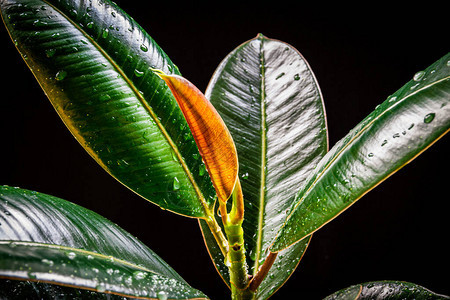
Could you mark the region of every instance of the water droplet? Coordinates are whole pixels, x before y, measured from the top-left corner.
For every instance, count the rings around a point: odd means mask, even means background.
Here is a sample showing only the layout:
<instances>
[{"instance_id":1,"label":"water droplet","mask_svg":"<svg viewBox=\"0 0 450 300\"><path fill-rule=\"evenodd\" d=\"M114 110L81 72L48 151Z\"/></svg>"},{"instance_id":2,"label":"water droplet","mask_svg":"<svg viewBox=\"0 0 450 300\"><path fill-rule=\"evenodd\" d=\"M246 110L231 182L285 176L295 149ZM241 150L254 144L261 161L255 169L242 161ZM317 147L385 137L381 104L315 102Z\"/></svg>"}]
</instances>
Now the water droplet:
<instances>
[{"instance_id":1,"label":"water droplet","mask_svg":"<svg viewBox=\"0 0 450 300\"><path fill-rule=\"evenodd\" d=\"M424 71L420 71L418 72L413 76L413 80L416 81L420 81L423 77L425 74L425 72Z\"/></svg>"},{"instance_id":2,"label":"water droplet","mask_svg":"<svg viewBox=\"0 0 450 300\"><path fill-rule=\"evenodd\" d=\"M411 89L409 90L413 90L419 86L419 83L417 83L409 88Z\"/></svg>"},{"instance_id":3,"label":"water droplet","mask_svg":"<svg viewBox=\"0 0 450 300\"><path fill-rule=\"evenodd\" d=\"M102 33L102 37L105 38L107 38L109 33L109 30L106 28L105 28Z\"/></svg>"},{"instance_id":4,"label":"water droplet","mask_svg":"<svg viewBox=\"0 0 450 300\"><path fill-rule=\"evenodd\" d=\"M393 138L397 138L401 136L400 135L399 133L395 133L393 136Z\"/></svg>"},{"instance_id":5,"label":"water droplet","mask_svg":"<svg viewBox=\"0 0 450 300\"><path fill-rule=\"evenodd\" d=\"M49 58L53 57L56 51L56 49L47 49L49 50L45 50L45 53L48 58Z\"/></svg>"},{"instance_id":6,"label":"water droplet","mask_svg":"<svg viewBox=\"0 0 450 300\"><path fill-rule=\"evenodd\" d=\"M148 51L148 47L146 45L142 44L141 43L140 48L143 52L147 52Z\"/></svg>"},{"instance_id":7,"label":"water droplet","mask_svg":"<svg viewBox=\"0 0 450 300\"><path fill-rule=\"evenodd\" d=\"M36 274L30 271L30 272L27 273L29 279L36 279L37 278Z\"/></svg>"},{"instance_id":8,"label":"water droplet","mask_svg":"<svg viewBox=\"0 0 450 300\"><path fill-rule=\"evenodd\" d=\"M111 14L113 17L117 17L116 16L115 12L111 12Z\"/></svg>"},{"instance_id":9,"label":"water droplet","mask_svg":"<svg viewBox=\"0 0 450 300\"><path fill-rule=\"evenodd\" d=\"M105 284L101 283L96 286L96 290L99 292L105 292L106 290Z\"/></svg>"},{"instance_id":10,"label":"water droplet","mask_svg":"<svg viewBox=\"0 0 450 300\"><path fill-rule=\"evenodd\" d=\"M99 101L104 102L109 101L111 98L112 97L108 94L102 94L101 96L100 94Z\"/></svg>"},{"instance_id":11,"label":"water droplet","mask_svg":"<svg viewBox=\"0 0 450 300\"><path fill-rule=\"evenodd\" d=\"M387 101L391 102L391 103L396 101L397 99L397 97L395 96L392 97L388 99L390 100Z\"/></svg>"},{"instance_id":12,"label":"water droplet","mask_svg":"<svg viewBox=\"0 0 450 300\"><path fill-rule=\"evenodd\" d=\"M230 267L231 267L231 262L229 256L230 255L227 255L224 262L225 266Z\"/></svg>"},{"instance_id":13,"label":"water droplet","mask_svg":"<svg viewBox=\"0 0 450 300\"><path fill-rule=\"evenodd\" d=\"M432 122L433 121L435 117L435 113L431 113L427 114L424 118L424 123L428 124Z\"/></svg>"},{"instance_id":14,"label":"water droplet","mask_svg":"<svg viewBox=\"0 0 450 300\"><path fill-rule=\"evenodd\" d=\"M294 76L294 80L298 81L299 79L300 81L300 75L299 74L295 74Z\"/></svg>"},{"instance_id":15,"label":"water droplet","mask_svg":"<svg viewBox=\"0 0 450 300\"><path fill-rule=\"evenodd\" d=\"M180 183L178 179L176 178L178 177L174 177L173 184L173 190L179 190L180 188Z\"/></svg>"},{"instance_id":16,"label":"water droplet","mask_svg":"<svg viewBox=\"0 0 450 300\"><path fill-rule=\"evenodd\" d=\"M142 77L144 74L144 72L140 71L136 69L135 69L134 73L136 77Z\"/></svg>"},{"instance_id":17,"label":"water droplet","mask_svg":"<svg viewBox=\"0 0 450 300\"><path fill-rule=\"evenodd\" d=\"M39 20L35 20L33 23L34 26L39 27L46 25L47 25L47 23L38 19Z\"/></svg>"},{"instance_id":18,"label":"water droplet","mask_svg":"<svg viewBox=\"0 0 450 300\"><path fill-rule=\"evenodd\" d=\"M166 292L164 291L159 291L157 294L158 299L161 300L167 300L168 298L168 296Z\"/></svg>"},{"instance_id":19,"label":"water droplet","mask_svg":"<svg viewBox=\"0 0 450 300\"><path fill-rule=\"evenodd\" d=\"M54 264L55 263L51 260L46 259L42 259L41 261L44 265L45 264L49 266L53 266Z\"/></svg>"},{"instance_id":20,"label":"water droplet","mask_svg":"<svg viewBox=\"0 0 450 300\"><path fill-rule=\"evenodd\" d=\"M200 176L204 176L205 174L206 168L204 164L202 164L201 166L200 164L199 170L199 174Z\"/></svg>"},{"instance_id":21,"label":"water droplet","mask_svg":"<svg viewBox=\"0 0 450 300\"><path fill-rule=\"evenodd\" d=\"M249 175L248 173L244 173L244 175L243 173L241 177L244 179L248 179Z\"/></svg>"},{"instance_id":22,"label":"water droplet","mask_svg":"<svg viewBox=\"0 0 450 300\"><path fill-rule=\"evenodd\" d=\"M128 285L131 285L133 282L132 278L133 277L129 276L128 277L124 279L124 283Z\"/></svg>"},{"instance_id":23,"label":"water droplet","mask_svg":"<svg viewBox=\"0 0 450 300\"><path fill-rule=\"evenodd\" d=\"M67 72L63 70L60 70L60 72L59 70L55 76L55 78L58 82L59 81L65 80L63 79L67 76Z\"/></svg>"},{"instance_id":24,"label":"water droplet","mask_svg":"<svg viewBox=\"0 0 450 300\"><path fill-rule=\"evenodd\" d=\"M76 256L76 253L74 252L67 252L66 255L69 259L73 260Z\"/></svg>"},{"instance_id":25,"label":"water droplet","mask_svg":"<svg viewBox=\"0 0 450 300\"><path fill-rule=\"evenodd\" d=\"M448 61L447 62L447 67L450 67L450 60Z\"/></svg>"},{"instance_id":26,"label":"water droplet","mask_svg":"<svg viewBox=\"0 0 450 300\"><path fill-rule=\"evenodd\" d=\"M368 157L373 157L375 155L372 153L370 153L369 152Z\"/></svg>"},{"instance_id":27,"label":"water droplet","mask_svg":"<svg viewBox=\"0 0 450 300\"><path fill-rule=\"evenodd\" d=\"M134 279L139 280L141 280L147 277L147 273L140 271L135 271L133 274Z\"/></svg>"},{"instance_id":28,"label":"water droplet","mask_svg":"<svg viewBox=\"0 0 450 300\"><path fill-rule=\"evenodd\" d=\"M95 22L90 22L86 24L87 28L91 29L93 27L94 23Z\"/></svg>"},{"instance_id":29,"label":"water droplet","mask_svg":"<svg viewBox=\"0 0 450 300\"><path fill-rule=\"evenodd\" d=\"M279 74L276 78L276 80L277 80L284 76L286 74L283 72Z\"/></svg>"}]
</instances>

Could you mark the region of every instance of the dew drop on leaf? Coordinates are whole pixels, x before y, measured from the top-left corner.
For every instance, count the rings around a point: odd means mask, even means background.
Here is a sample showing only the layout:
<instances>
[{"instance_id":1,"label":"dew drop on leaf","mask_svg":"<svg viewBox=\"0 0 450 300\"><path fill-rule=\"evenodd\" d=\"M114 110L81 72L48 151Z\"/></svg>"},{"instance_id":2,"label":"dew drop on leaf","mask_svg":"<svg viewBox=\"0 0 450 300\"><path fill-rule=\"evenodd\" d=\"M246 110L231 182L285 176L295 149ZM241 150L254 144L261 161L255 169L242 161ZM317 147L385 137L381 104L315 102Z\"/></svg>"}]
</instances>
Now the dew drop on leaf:
<instances>
[{"instance_id":1,"label":"dew drop on leaf","mask_svg":"<svg viewBox=\"0 0 450 300\"><path fill-rule=\"evenodd\" d=\"M391 97L390 97L388 101L391 102L391 103L396 101L397 99L397 97L395 96Z\"/></svg>"},{"instance_id":2,"label":"dew drop on leaf","mask_svg":"<svg viewBox=\"0 0 450 300\"><path fill-rule=\"evenodd\" d=\"M55 263L51 260L46 259L42 259L41 262L46 265L51 266L55 265L53 264Z\"/></svg>"},{"instance_id":3,"label":"dew drop on leaf","mask_svg":"<svg viewBox=\"0 0 450 300\"><path fill-rule=\"evenodd\" d=\"M427 114L424 118L424 123L428 124L432 122L433 121L435 117L435 113L431 113Z\"/></svg>"},{"instance_id":4,"label":"dew drop on leaf","mask_svg":"<svg viewBox=\"0 0 450 300\"><path fill-rule=\"evenodd\" d=\"M76 256L76 253L74 252L67 252L66 255L69 259L73 260Z\"/></svg>"},{"instance_id":5,"label":"dew drop on leaf","mask_svg":"<svg viewBox=\"0 0 450 300\"><path fill-rule=\"evenodd\" d=\"M136 271L133 273L133 277L137 280L141 280L144 279L147 275L147 273L140 271Z\"/></svg>"},{"instance_id":6,"label":"dew drop on leaf","mask_svg":"<svg viewBox=\"0 0 450 300\"><path fill-rule=\"evenodd\" d=\"M168 298L168 296L166 292L164 291L159 291L157 294L158 299L161 300L167 300Z\"/></svg>"},{"instance_id":7,"label":"dew drop on leaf","mask_svg":"<svg viewBox=\"0 0 450 300\"><path fill-rule=\"evenodd\" d=\"M106 290L106 288L104 284L102 283L101 283L96 286L96 290L99 292L105 292Z\"/></svg>"},{"instance_id":8,"label":"dew drop on leaf","mask_svg":"<svg viewBox=\"0 0 450 300\"><path fill-rule=\"evenodd\" d=\"M105 28L102 33L102 37L105 38L107 38L109 33L109 30L106 28Z\"/></svg>"},{"instance_id":9,"label":"dew drop on leaf","mask_svg":"<svg viewBox=\"0 0 450 300\"><path fill-rule=\"evenodd\" d=\"M53 57L56 51L55 49L49 49L45 51L46 56L49 58Z\"/></svg>"},{"instance_id":10,"label":"dew drop on leaf","mask_svg":"<svg viewBox=\"0 0 450 300\"><path fill-rule=\"evenodd\" d=\"M201 164L203 165L200 165L199 170L199 174L200 176L204 176L205 174L206 168L205 170L205 165Z\"/></svg>"},{"instance_id":11,"label":"dew drop on leaf","mask_svg":"<svg viewBox=\"0 0 450 300\"><path fill-rule=\"evenodd\" d=\"M425 74L425 72L424 71L420 71L418 72L413 76L413 80L416 81L420 81L423 77Z\"/></svg>"},{"instance_id":12,"label":"dew drop on leaf","mask_svg":"<svg viewBox=\"0 0 450 300\"><path fill-rule=\"evenodd\" d=\"M180 183L177 177L174 177L173 184L173 190L179 190L180 188Z\"/></svg>"},{"instance_id":13,"label":"dew drop on leaf","mask_svg":"<svg viewBox=\"0 0 450 300\"><path fill-rule=\"evenodd\" d=\"M135 69L134 73L136 77L142 77L144 74L144 72L140 71L136 69Z\"/></svg>"},{"instance_id":14,"label":"dew drop on leaf","mask_svg":"<svg viewBox=\"0 0 450 300\"><path fill-rule=\"evenodd\" d=\"M60 81L65 80L63 79L67 76L67 72L63 70L61 70L57 72L55 78L58 81Z\"/></svg>"},{"instance_id":15,"label":"dew drop on leaf","mask_svg":"<svg viewBox=\"0 0 450 300\"><path fill-rule=\"evenodd\" d=\"M277 76L275 80L277 80L284 76L286 74L283 72L281 73Z\"/></svg>"},{"instance_id":16,"label":"dew drop on leaf","mask_svg":"<svg viewBox=\"0 0 450 300\"><path fill-rule=\"evenodd\" d=\"M148 47L146 45L142 44L141 43L140 48L143 52L147 52L148 51Z\"/></svg>"}]
</instances>

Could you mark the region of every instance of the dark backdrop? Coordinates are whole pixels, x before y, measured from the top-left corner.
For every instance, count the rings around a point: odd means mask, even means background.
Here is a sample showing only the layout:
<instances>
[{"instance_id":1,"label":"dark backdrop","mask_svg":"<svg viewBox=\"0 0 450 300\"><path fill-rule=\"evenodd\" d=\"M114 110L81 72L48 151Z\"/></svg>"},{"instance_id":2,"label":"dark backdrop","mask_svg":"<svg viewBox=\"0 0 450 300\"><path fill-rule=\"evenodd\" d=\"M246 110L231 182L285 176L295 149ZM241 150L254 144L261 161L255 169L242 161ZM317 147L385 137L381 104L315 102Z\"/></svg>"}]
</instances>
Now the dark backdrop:
<instances>
[{"instance_id":1,"label":"dark backdrop","mask_svg":"<svg viewBox=\"0 0 450 300\"><path fill-rule=\"evenodd\" d=\"M178 66L182 74L204 91L215 68L228 53L241 43L254 37L260 32L269 37L281 40L295 46L309 62L319 82L325 100L331 147L381 102L412 78L415 73L425 68L448 52L448 7L436 7L430 2L396 7L368 4L364 6L293 5L274 0L270 5L261 2L256 5L222 2L206 5L185 3L181 5L168 1L164 4L136 1L115 0L118 4L150 34ZM80 146L65 128L17 52L2 25L0 32L2 58L0 116L1 148L0 183L48 193L82 205L112 220L136 236L162 257L193 286L203 291L213 299L229 299L229 293L211 264L196 221L166 212L140 198L107 175ZM298 269L273 299L319 299L339 289L361 282L386 279L410 281L427 287L436 292L450 294L448 247L448 203L449 137L444 137L411 164L405 167L316 234Z\"/></svg>"}]
</instances>

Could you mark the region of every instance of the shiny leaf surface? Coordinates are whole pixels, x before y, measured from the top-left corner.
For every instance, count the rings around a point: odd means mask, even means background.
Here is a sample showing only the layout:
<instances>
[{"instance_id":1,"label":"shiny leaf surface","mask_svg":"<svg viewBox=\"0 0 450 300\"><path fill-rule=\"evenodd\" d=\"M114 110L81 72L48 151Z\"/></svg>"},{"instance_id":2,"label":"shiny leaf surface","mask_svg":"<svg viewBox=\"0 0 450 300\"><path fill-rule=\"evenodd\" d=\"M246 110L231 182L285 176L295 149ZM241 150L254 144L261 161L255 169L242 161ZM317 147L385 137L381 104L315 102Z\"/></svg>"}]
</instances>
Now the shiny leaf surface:
<instances>
[{"instance_id":1,"label":"shiny leaf surface","mask_svg":"<svg viewBox=\"0 0 450 300\"><path fill-rule=\"evenodd\" d=\"M158 74L168 85L176 99L190 128L199 150L205 164L219 199L222 202L226 202L231 195L234 189L238 174L238 161L235 144L225 124L220 116L212 105L198 88L186 79L180 76L174 75L167 75L159 71Z\"/></svg>"},{"instance_id":2,"label":"shiny leaf surface","mask_svg":"<svg viewBox=\"0 0 450 300\"><path fill-rule=\"evenodd\" d=\"M172 269L152 251L135 238L116 225L93 212L61 199L44 194L12 187L2 186L0 192L0 277L11 279L35 281L73 287L100 292L133 297L156 298L159 293L176 299L193 298L207 298L202 293L192 288Z\"/></svg>"},{"instance_id":3,"label":"shiny leaf surface","mask_svg":"<svg viewBox=\"0 0 450 300\"><path fill-rule=\"evenodd\" d=\"M421 286L409 282L389 281L382 281L378 282L372 282L355 285L337 292L325 298L324 300L336 300L377 299L381 300L385 299L400 300L417 300L450 299L448 296L437 294Z\"/></svg>"},{"instance_id":4,"label":"shiny leaf surface","mask_svg":"<svg viewBox=\"0 0 450 300\"><path fill-rule=\"evenodd\" d=\"M0 5L2 17L12 39L27 65L31 70L61 118L75 137L91 156L110 174L136 193L165 209L187 216L203 218L214 202L215 192L202 160L185 120L170 90L150 68L158 68L167 73L179 73L177 68L147 33L131 18L110 1L85 1L1 0Z\"/></svg>"},{"instance_id":5,"label":"shiny leaf surface","mask_svg":"<svg viewBox=\"0 0 450 300\"><path fill-rule=\"evenodd\" d=\"M258 35L256 38L244 43L231 52L218 67L206 91L206 95L225 121L236 143L240 166L240 175L245 205L244 231L248 263L251 275L255 275L267 255L267 249L281 225L295 195L310 172L327 151L327 134L324 108L320 91L312 71L303 57L290 45ZM283 284L296 268L309 242L305 241L279 254L267 277L261 284L258 290L257 299L264 299L276 292ZM215 245L208 228L202 223L202 230L211 256L220 274L228 282L227 270L223 263L223 258Z\"/></svg>"},{"instance_id":6,"label":"shiny leaf surface","mask_svg":"<svg viewBox=\"0 0 450 300\"><path fill-rule=\"evenodd\" d=\"M446 133L450 127L450 54L447 54L425 70L415 74L413 79L392 95L334 146L309 177L305 186L297 196L284 224L271 248L275 252L284 249L308 236L334 218L373 188L408 163Z\"/></svg>"}]
</instances>

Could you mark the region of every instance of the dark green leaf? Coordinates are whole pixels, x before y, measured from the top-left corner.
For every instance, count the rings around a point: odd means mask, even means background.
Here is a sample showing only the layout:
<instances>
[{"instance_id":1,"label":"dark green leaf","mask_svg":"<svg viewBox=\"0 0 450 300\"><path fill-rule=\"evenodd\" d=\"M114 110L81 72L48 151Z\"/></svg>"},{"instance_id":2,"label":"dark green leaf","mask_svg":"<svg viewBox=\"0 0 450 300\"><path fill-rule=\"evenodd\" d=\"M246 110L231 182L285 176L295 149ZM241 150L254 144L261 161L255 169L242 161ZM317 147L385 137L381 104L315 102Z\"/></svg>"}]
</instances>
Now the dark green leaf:
<instances>
[{"instance_id":1,"label":"dark green leaf","mask_svg":"<svg viewBox=\"0 0 450 300\"><path fill-rule=\"evenodd\" d=\"M75 137L93 158L109 173L133 191L163 208L187 216L204 218L214 201L215 193L208 174L202 171L204 167L196 146L185 120L170 91L163 81L148 68L157 68L166 72L179 74L178 69L145 31L111 1L85 1L1 0L0 5L3 20L20 53L64 122Z\"/></svg>"},{"instance_id":2,"label":"dark green leaf","mask_svg":"<svg viewBox=\"0 0 450 300\"><path fill-rule=\"evenodd\" d=\"M154 298L163 293L174 299L187 298L206 298L202 293L192 288L172 269L152 251L135 238L116 225L93 212L61 199L41 193L3 186L0 191L0 277L12 279L36 281L133 297L140 296Z\"/></svg>"},{"instance_id":3,"label":"dark green leaf","mask_svg":"<svg viewBox=\"0 0 450 300\"><path fill-rule=\"evenodd\" d=\"M95 291L86 290L62 286L40 282L0 279L0 299L60 299L83 300L118 300L137 299L135 298L127 297L111 294L102 293Z\"/></svg>"},{"instance_id":4,"label":"dark green leaf","mask_svg":"<svg viewBox=\"0 0 450 300\"><path fill-rule=\"evenodd\" d=\"M239 158L240 175L245 203L245 217L243 225L247 252L247 260L251 274L255 275L267 255L267 249L281 225L287 210L290 206L294 196L307 176L327 151L327 136L325 114L320 91L312 71L302 56L290 45L260 36L239 46L226 57L217 69L205 93L226 123L236 144ZM309 240L279 254L269 274L258 289L258 299L265 299L274 293L287 279L296 268L308 244ZM212 258L223 278L228 282L227 269L224 265L223 258L206 226L202 224L203 233Z\"/></svg>"},{"instance_id":5,"label":"dark green leaf","mask_svg":"<svg viewBox=\"0 0 450 300\"><path fill-rule=\"evenodd\" d=\"M404 166L448 132L450 125L450 55L449 53L428 68L415 74L414 78L379 106L330 150L308 179L306 184L296 198L285 223L270 250L277 251L284 249L308 236L341 213L366 193Z\"/></svg>"},{"instance_id":6,"label":"dark green leaf","mask_svg":"<svg viewBox=\"0 0 450 300\"><path fill-rule=\"evenodd\" d=\"M381 300L385 299L398 300L422 300L445 299L449 299L450 297L434 293L418 285L412 283L395 281L382 281L380 282L372 282L355 285L337 292L325 298L324 300L337 300L376 299Z\"/></svg>"}]
</instances>

